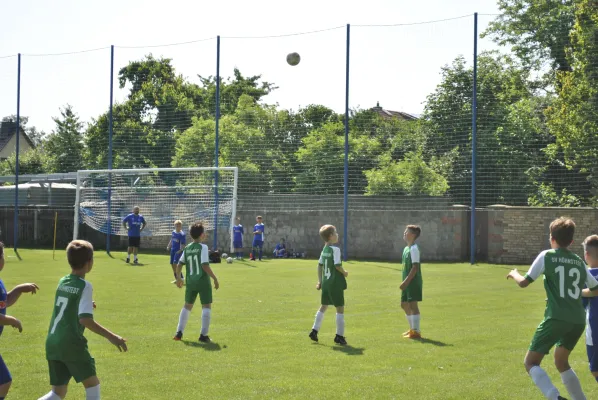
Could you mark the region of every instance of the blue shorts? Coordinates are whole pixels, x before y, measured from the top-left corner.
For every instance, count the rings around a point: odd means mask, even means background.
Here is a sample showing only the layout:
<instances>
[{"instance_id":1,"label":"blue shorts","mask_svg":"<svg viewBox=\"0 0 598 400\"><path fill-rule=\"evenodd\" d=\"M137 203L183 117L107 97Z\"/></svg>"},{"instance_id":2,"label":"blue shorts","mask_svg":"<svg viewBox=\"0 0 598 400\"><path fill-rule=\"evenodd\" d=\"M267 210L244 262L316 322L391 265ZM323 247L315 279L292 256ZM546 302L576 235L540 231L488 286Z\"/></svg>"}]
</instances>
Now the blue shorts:
<instances>
[{"instance_id":1,"label":"blue shorts","mask_svg":"<svg viewBox=\"0 0 598 400\"><path fill-rule=\"evenodd\" d=\"M243 248L243 244L242 241L234 241L233 243L233 247L236 249L240 249Z\"/></svg>"},{"instance_id":2,"label":"blue shorts","mask_svg":"<svg viewBox=\"0 0 598 400\"><path fill-rule=\"evenodd\" d=\"M598 372L598 350L597 346L594 346L586 345L589 364L590 370L592 372Z\"/></svg>"},{"instance_id":3,"label":"blue shorts","mask_svg":"<svg viewBox=\"0 0 598 400\"><path fill-rule=\"evenodd\" d=\"M180 257L183 254L177 252L171 251L170 256L170 264L178 264Z\"/></svg>"},{"instance_id":4,"label":"blue shorts","mask_svg":"<svg viewBox=\"0 0 598 400\"><path fill-rule=\"evenodd\" d=\"M0 385L3 385L12 381L12 378L10 373L4 361L0 355Z\"/></svg>"},{"instance_id":5,"label":"blue shorts","mask_svg":"<svg viewBox=\"0 0 598 400\"><path fill-rule=\"evenodd\" d=\"M252 246L252 247L256 247L261 248L263 247L263 241L259 240L254 240Z\"/></svg>"}]
</instances>

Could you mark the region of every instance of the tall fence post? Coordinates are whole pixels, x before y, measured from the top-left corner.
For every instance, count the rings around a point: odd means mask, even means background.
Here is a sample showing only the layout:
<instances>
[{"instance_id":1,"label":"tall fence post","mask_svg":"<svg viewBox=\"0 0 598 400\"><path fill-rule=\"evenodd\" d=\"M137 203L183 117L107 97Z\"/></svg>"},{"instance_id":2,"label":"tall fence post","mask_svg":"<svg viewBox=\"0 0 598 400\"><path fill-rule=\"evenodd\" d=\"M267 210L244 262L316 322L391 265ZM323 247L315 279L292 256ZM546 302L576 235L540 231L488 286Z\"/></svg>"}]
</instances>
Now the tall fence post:
<instances>
[{"instance_id":1,"label":"tall fence post","mask_svg":"<svg viewBox=\"0 0 598 400\"><path fill-rule=\"evenodd\" d=\"M219 164L219 131L220 109L220 35L217 36L216 63L216 82L215 127L215 167L218 168ZM218 202L219 198L218 187L218 181L219 177L218 170L215 170L214 178L215 180L215 192L214 227L213 249L215 252L218 248ZM231 218L235 218L235 216L231 216Z\"/></svg>"},{"instance_id":2,"label":"tall fence post","mask_svg":"<svg viewBox=\"0 0 598 400\"><path fill-rule=\"evenodd\" d=\"M474 15L474 48L473 71L473 85L472 108L472 141L471 145L472 149L472 163L471 186L471 201L470 224L470 263L474 264L476 260L476 177L477 151L477 78L478 38L478 14L477 11Z\"/></svg>"},{"instance_id":3,"label":"tall fence post","mask_svg":"<svg viewBox=\"0 0 598 400\"><path fill-rule=\"evenodd\" d=\"M14 251L16 252L18 247L19 217L19 163L20 141L20 96L21 74L21 53L18 54L17 87L17 102L16 125L16 152L15 175L15 194L14 217L14 226L13 235Z\"/></svg>"},{"instance_id":4,"label":"tall fence post","mask_svg":"<svg viewBox=\"0 0 598 400\"><path fill-rule=\"evenodd\" d=\"M346 39L346 76L345 111L345 126L344 161L344 190L343 207L344 211L343 228L343 258L346 262L348 258L348 180L349 133L349 85L350 81L349 77L350 61L350 24L347 24Z\"/></svg>"},{"instance_id":5,"label":"tall fence post","mask_svg":"<svg viewBox=\"0 0 598 400\"><path fill-rule=\"evenodd\" d=\"M114 71L114 45L111 45L110 75L110 88L109 111L109 130L108 147L109 145L108 154L108 169L112 170L113 134L113 93ZM108 214L107 229L106 252L110 254L110 246L112 226L111 225L111 191L112 175L109 171L108 176L107 216Z\"/></svg>"}]
</instances>

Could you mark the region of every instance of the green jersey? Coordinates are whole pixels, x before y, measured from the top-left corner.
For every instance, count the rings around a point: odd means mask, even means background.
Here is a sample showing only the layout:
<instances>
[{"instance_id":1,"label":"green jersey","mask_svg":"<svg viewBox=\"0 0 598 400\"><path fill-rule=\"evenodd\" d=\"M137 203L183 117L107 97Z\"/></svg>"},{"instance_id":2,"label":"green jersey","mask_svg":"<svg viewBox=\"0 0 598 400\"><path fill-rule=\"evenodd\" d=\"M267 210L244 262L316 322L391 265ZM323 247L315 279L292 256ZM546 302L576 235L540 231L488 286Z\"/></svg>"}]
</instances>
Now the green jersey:
<instances>
[{"instance_id":1,"label":"green jersey","mask_svg":"<svg viewBox=\"0 0 598 400\"><path fill-rule=\"evenodd\" d=\"M201 284L202 281L211 279L204 271L202 266L209 265L209 253L207 245L194 242L187 245L180 257L179 264L184 264L186 268L186 285L195 286Z\"/></svg>"},{"instance_id":2,"label":"green jersey","mask_svg":"<svg viewBox=\"0 0 598 400\"><path fill-rule=\"evenodd\" d=\"M420 253L419 248L417 244L413 244L412 246L406 246L403 251L402 258L402 262L403 266L402 277L404 281L412 270L413 264L419 264L419 267L414 277L410 282L409 287L413 286L417 286L421 287L423 284L420 259Z\"/></svg>"},{"instance_id":3,"label":"green jersey","mask_svg":"<svg viewBox=\"0 0 598 400\"><path fill-rule=\"evenodd\" d=\"M92 285L81 277L74 275L67 275L60 280L56 292L54 303L54 307L46 342L46 359L51 360L72 361L89 360L87 341L83 334L85 327L79 323L79 318L93 318Z\"/></svg>"},{"instance_id":4,"label":"green jersey","mask_svg":"<svg viewBox=\"0 0 598 400\"><path fill-rule=\"evenodd\" d=\"M533 282L544 273L544 286L548 298L545 313L545 319L554 319L579 324L585 324L585 313L582 303L581 291L585 285L592 290L598 289L598 282L587 269L582 259L577 255L567 249L559 248L560 249L547 250L540 253L535 260L525 276L528 281Z\"/></svg>"},{"instance_id":5,"label":"green jersey","mask_svg":"<svg viewBox=\"0 0 598 400\"><path fill-rule=\"evenodd\" d=\"M323 266L322 271L322 290L331 290L338 289L343 290L347 288L346 278L341 272L336 269L336 267L342 266L341 253L339 247L325 245L321 253L319 261L319 265Z\"/></svg>"}]
</instances>

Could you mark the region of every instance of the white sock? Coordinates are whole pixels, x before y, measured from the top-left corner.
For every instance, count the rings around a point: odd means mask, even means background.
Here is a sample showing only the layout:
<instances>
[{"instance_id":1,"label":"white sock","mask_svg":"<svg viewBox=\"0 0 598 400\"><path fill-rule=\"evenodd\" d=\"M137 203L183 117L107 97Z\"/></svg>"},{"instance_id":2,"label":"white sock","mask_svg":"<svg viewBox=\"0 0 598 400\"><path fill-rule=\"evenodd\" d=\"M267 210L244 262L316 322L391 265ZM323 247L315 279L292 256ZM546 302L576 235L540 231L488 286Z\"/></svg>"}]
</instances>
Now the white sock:
<instances>
[{"instance_id":1,"label":"white sock","mask_svg":"<svg viewBox=\"0 0 598 400\"><path fill-rule=\"evenodd\" d=\"M412 315L413 323L413 329L418 332L420 332L420 314L415 314L417 315Z\"/></svg>"},{"instance_id":2,"label":"white sock","mask_svg":"<svg viewBox=\"0 0 598 400\"><path fill-rule=\"evenodd\" d=\"M137 260L137 254L135 254L134 257L135 260Z\"/></svg>"},{"instance_id":3,"label":"white sock","mask_svg":"<svg viewBox=\"0 0 598 400\"><path fill-rule=\"evenodd\" d=\"M209 308L203 308L202 311L202 322L201 335L205 335L204 336L208 335L209 328L211 316L211 309Z\"/></svg>"},{"instance_id":4,"label":"white sock","mask_svg":"<svg viewBox=\"0 0 598 400\"><path fill-rule=\"evenodd\" d=\"M409 329L412 330L413 328L414 323L413 320L412 315L406 315L406 317L408 321L409 325Z\"/></svg>"},{"instance_id":5,"label":"white sock","mask_svg":"<svg viewBox=\"0 0 598 400\"><path fill-rule=\"evenodd\" d=\"M183 307L180 313L179 318L179 322L177 328L177 332L183 332L187 324L190 313L190 311L184 307Z\"/></svg>"},{"instance_id":6,"label":"white sock","mask_svg":"<svg viewBox=\"0 0 598 400\"><path fill-rule=\"evenodd\" d=\"M88 388L85 389L86 393L86 400L100 400L100 386L99 384L95 386Z\"/></svg>"},{"instance_id":7,"label":"white sock","mask_svg":"<svg viewBox=\"0 0 598 400\"><path fill-rule=\"evenodd\" d=\"M344 336L345 327L344 314L341 314L337 313L336 316L336 325L337 329L336 334L340 336Z\"/></svg>"},{"instance_id":8,"label":"white sock","mask_svg":"<svg viewBox=\"0 0 598 400\"><path fill-rule=\"evenodd\" d=\"M50 391L50 392L43 396L38 399L39 400L62 400L59 396L52 391Z\"/></svg>"},{"instance_id":9,"label":"white sock","mask_svg":"<svg viewBox=\"0 0 598 400\"><path fill-rule=\"evenodd\" d=\"M569 369L561 374L561 379L567 390L572 400L586 400L586 396L584 394L582 390L580 382L578 378L573 369Z\"/></svg>"},{"instance_id":10,"label":"white sock","mask_svg":"<svg viewBox=\"0 0 598 400\"><path fill-rule=\"evenodd\" d=\"M549 377L543 369L539 366L535 366L530 369L529 374L535 384L541 391L547 399L552 400L557 400L560 394L557 388L554 386Z\"/></svg>"},{"instance_id":11,"label":"white sock","mask_svg":"<svg viewBox=\"0 0 598 400\"><path fill-rule=\"evenodd\" d=\"M318 310L316 314L314 324L312 328L314 330L319 331L323 322L324 312Z\"/></svg>"}]
</instances>

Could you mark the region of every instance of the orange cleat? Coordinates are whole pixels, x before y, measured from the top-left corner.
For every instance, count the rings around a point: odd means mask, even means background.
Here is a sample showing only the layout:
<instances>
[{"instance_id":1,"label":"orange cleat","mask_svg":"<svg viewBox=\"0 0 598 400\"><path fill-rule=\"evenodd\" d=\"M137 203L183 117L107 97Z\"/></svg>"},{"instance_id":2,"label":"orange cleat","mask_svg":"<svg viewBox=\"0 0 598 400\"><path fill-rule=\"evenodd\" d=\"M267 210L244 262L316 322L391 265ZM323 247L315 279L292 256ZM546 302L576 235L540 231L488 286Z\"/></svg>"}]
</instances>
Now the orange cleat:
<instances>
[{"instance_id":1,"label":"orange cleat","mask_svg":"<svg viewBox=\"0 0 598 400\"><path fill-rule=\"evenodd\" d=\"M421 339L422 337L420 332L414 330L410 330L412 331L408 334L407 338L412 339Z\"/></svg>"}]
</instances>

